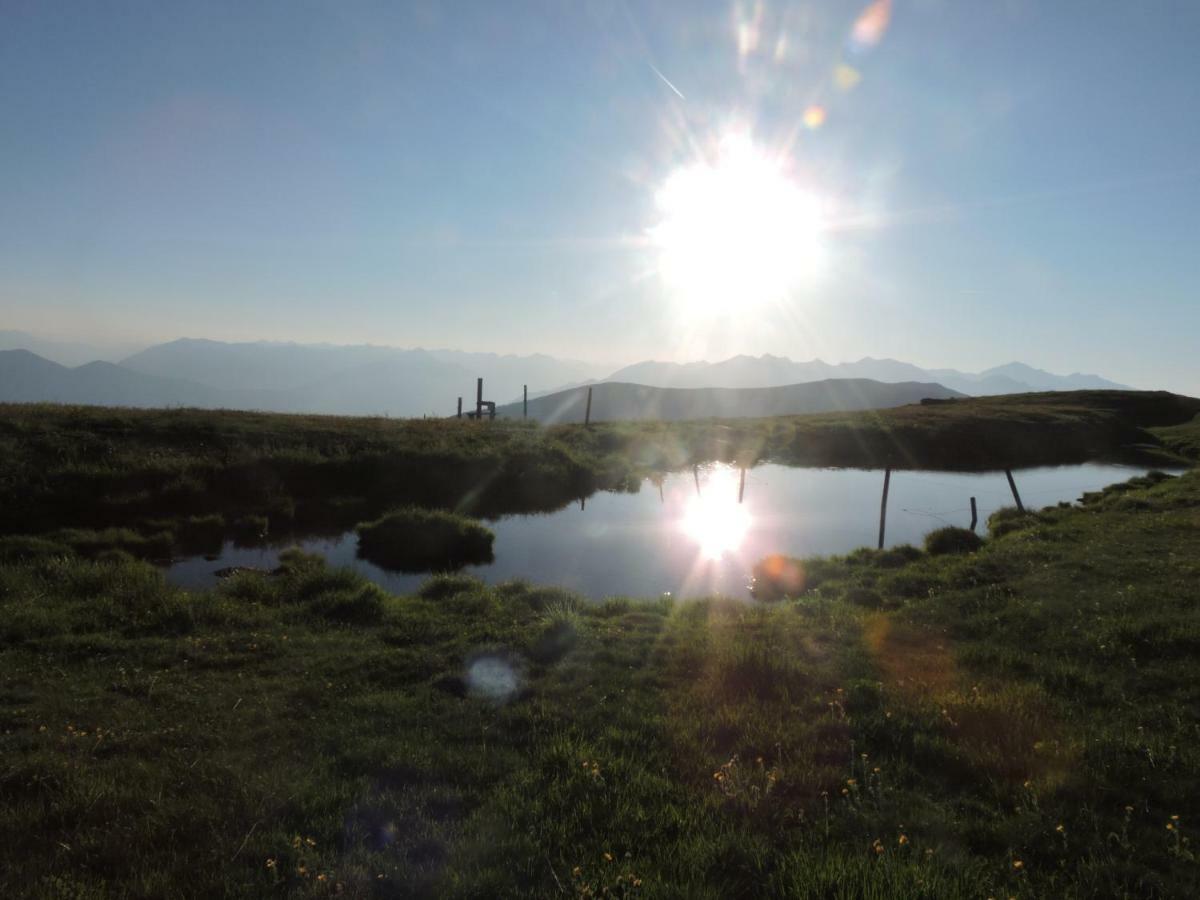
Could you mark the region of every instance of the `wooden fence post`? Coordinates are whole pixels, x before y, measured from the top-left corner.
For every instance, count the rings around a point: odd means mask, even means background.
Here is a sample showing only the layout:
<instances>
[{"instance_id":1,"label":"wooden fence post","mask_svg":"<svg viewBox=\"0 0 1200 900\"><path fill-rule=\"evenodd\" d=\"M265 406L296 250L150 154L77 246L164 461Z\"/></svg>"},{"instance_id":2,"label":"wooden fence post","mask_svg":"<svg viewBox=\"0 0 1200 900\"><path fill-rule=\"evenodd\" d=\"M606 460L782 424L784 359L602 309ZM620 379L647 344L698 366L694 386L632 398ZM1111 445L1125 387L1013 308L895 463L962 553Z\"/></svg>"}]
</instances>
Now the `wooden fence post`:
<instances>
[{"instance_id":1,"label":"wooden fence post","mask_svg":"<svg viewBox=\"0 0 1200 900\"><path fill-rule=\"evenodd\" d=\"M528 392L527 385L523 385L523 419L527 419Z\"/></svg>"},{"instance_id":2,"label":"wooden fence post","mask_svg":"<svg viewBox=\"0 0 1200 900\"><path fill-rule=\"evenodd\" d=\"M745 467L741 467L738 497L738 502L740 505L743 501L745 484L746 472Z\"/></svg>"},{"instance_id":3,"label":"wooden fence post","mask_svg":"<svg viewBox=\"0 0 1200 900\"><path fill-rule=\"evenodd\" d=\"M587 395L585 415L585 426L590 426L590 414L592 402L592 388L590 385L587 390Z\"/></svg>"},{"instance_id":4,"label":"wooden fence post","mask_svg":"<svg viewBox=\"0 0 1200 900\"><path fill-rule=\"evenodd\" d=\"M1006 468L1005 472L1008 482L1019 512L1023 512L1025 511L1016 485L1011 470Z\"/></svg>"},{"instance_id":5,"label":"wooden fence post","mask_svg":"<svg viewBox=\"0 0 1200 900\"><path fill-rule=\"evenodd\" d=\"M970 529L973 533L976 529L977 521L977 513L976 498L974 497L970 497L971 519Z\"/></svg>"},{"instance_id":6,"label":"wooden fence post","mask_svg":"<svg viewBox=\"0 0 1200 900\"><path fill-rule=\"evenodd\" d=\"M477 400L476 417L477 421L482 421L483 401L483 378L479 377L477 380Z\"/></svg>"},{"instance_id":7,"label":"wooden fence post","mask_svg":"<svg viewBox=\"0 0 1200 900\"><path fill-rule=\"evenodd\" d=\"M887 504L890 481L891 470L889 466L885 471L885 477L882 495L878 544L878 549L882 550L884 546Z\"/></svg>"},{"instance_id":8,"label":"wooden fence post","mask_svg":"<svg viewBox=\"0 0 1200 900\"><path fill-rule=\"evenodd\" d=\"M457 418L462 419L462 397L459 395L457 403Z\"/></svg>"}]
</instances>

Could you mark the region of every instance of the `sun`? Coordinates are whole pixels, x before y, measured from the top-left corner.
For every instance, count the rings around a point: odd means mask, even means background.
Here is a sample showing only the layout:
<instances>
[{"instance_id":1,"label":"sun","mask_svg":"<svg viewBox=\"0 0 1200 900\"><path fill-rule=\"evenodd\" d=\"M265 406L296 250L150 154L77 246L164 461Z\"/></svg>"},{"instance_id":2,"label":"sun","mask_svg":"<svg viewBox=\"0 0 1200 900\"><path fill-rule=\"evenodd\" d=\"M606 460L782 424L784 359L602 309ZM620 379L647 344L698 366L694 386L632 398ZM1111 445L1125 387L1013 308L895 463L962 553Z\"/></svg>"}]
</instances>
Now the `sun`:
<instances>
[{"instance_id":1,"label":"sun","mask_svg":"<svg viewBox=\"0 0 1200 900\"><path fill-rule=\"evenodd\" d=\"M820 201L789 175L781 161L772 158L745 135L731 133L720 140L714 159L696 162L677 169L666 179L655 198L660 219L649 231L650 240L658 254L658 272L674 296L690 312L720 313L784 301L804 280L819 270L822 254L823 215Z\"/></svg>"}]
</instances>

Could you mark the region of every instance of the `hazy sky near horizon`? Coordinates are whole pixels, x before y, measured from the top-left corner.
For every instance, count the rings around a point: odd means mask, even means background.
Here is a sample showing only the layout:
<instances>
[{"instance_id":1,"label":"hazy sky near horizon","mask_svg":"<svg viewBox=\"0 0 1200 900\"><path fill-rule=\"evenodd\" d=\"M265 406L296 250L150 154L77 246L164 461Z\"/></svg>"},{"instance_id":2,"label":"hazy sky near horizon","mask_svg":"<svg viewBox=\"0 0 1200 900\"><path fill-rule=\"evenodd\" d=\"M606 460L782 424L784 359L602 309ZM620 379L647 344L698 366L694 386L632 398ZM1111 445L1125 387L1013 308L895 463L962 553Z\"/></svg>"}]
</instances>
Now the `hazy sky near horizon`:
<instances>
[{"instance_id":1,"label":"hazy sky near horizon","mask_svg":"<svg viewBox=\"0 0 1200 900\"><path fill-rule=\"evenodd\" d=\"M1058 0L703 3L699 2L75 3L0 1L0 325L76 339L144 342L181 336L454 347L625 362L769 353L837 362L869 355L977 371L1015 358L1056 372L1091 371L1134 385L1200 393L1200 53L1200 3ZM773 174L749 207L720 193L731 139ZM786 290L765 298L762 274L738 266L785 266ZM689 249L668 260L711 284L667 276L667 234ZM806 236L776 243L757 221L783 222ZM759 242L730 259L710 239Z\"/></svg>"}]
</instances>

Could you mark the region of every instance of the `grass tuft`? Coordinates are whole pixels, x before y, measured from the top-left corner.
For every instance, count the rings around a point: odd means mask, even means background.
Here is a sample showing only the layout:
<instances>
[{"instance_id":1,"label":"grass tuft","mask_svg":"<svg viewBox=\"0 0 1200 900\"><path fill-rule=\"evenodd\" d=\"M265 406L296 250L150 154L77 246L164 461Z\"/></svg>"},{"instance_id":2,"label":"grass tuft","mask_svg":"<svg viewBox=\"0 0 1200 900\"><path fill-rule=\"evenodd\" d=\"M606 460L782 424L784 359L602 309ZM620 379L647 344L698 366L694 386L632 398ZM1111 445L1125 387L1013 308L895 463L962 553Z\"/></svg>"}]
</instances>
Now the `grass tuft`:
<instances>
[{"instance_id":1,"label":"grass tuft","mask_svg":"<svg viewBox=\"0 0 1200 900\"><path fill-rule=\"evenodd\" d=\"M465 565L491 562L494 533L479 522L462 515L443 511L408 507L391 512L376 520L358 524L359 556L385 568L407 572L454 570Z\"/></svg>"},{"instance_id":2,"label":"grass tuft","mask_svg":"<svg viewBox=\"0 0 1200 900\"><path fill-rule=\"evenodd\" d=\"M948 526L936 530L928 534L925 539L925 550L932 555L971 553L976 551L983 546L983 540L974 532L968 529L952 526Z\"/></svg>"}]
</instances>

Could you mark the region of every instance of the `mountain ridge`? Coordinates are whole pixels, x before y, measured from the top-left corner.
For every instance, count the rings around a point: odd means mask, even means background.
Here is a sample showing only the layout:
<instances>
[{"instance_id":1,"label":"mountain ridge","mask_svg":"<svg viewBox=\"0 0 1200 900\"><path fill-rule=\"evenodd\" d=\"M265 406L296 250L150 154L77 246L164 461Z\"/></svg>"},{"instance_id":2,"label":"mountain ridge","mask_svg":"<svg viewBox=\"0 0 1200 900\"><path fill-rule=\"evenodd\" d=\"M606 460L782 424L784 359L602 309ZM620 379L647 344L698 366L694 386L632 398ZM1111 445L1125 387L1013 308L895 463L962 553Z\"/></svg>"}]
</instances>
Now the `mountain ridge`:
<instances>
[{"instance_id":1,"label":"mountain ridge","mask_svg":"<svg viewBox=\"0 0 1200 900\"><path fill-rule=\"evenodd\" d=\"M54 400L122 405L185 405L353 415L440 416L453 409L460 395L467 410L474 406L476 378L484 378L484 398L503 405L519 401L526 385L531 399L590 384L625 383L657 388L770 388L828 380L869 379L876 382L937 384L966 395L1125 387L1092 374L1057 375L1015 360L974 374L952 369L925 369L897 359L864 357L851 362L795 361L783 356L742 354L715 361L674 362L647 360L611 372L603 366L536 353L526 356L442 349L404 348L370 344L346 345L263 341L234 343L202 338L183 338L149 347L84 373L38 354L34 345L21 350L59 368L35 365L29 358L8 357L0 389L0 400ZM9 343L22 340L21 332L0 332Z\"/></svg>"}]
</instances>

